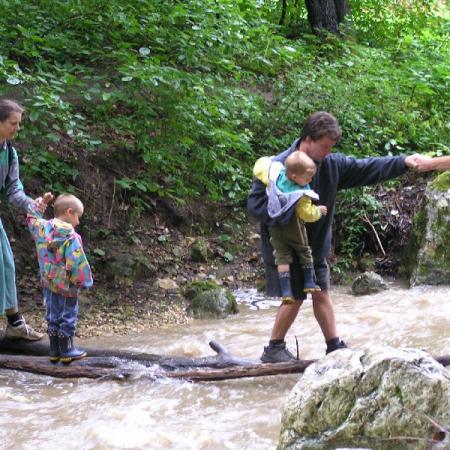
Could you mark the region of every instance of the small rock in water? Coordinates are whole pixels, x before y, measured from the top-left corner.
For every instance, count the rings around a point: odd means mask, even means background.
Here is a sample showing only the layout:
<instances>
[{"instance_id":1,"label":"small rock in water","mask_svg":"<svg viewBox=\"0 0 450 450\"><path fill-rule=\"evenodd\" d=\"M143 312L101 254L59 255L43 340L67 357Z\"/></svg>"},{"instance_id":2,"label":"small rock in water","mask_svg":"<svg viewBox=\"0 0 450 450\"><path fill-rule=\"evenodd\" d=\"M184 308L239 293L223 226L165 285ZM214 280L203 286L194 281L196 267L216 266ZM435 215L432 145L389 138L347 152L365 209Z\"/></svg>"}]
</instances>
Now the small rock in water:
<instances>
[{"instance_id":1,"label":"small rock in water","mask_svg":"<svg viewBox=\"0 0 450 450\"><path fill-rule=\"evenodd\" d=\"M179 288L176 282L173 280L169 278L166 278L162 279L158 279L157 282L157 286L162 289L167 290L172 290L177 289Z\"/></svg>"},{"instance_id":2,"label":"small rock in water","mask_svg":"<svg viewBox=\"0 0 450 450\"><path fill-rule=\"evenodd\" d=\"M352 291L354 295L365 295L379 292L388 288L387 284L381 276L374 272L367 271L358 276L355 280L352 285Z\"/></svg>"}]
</instances>

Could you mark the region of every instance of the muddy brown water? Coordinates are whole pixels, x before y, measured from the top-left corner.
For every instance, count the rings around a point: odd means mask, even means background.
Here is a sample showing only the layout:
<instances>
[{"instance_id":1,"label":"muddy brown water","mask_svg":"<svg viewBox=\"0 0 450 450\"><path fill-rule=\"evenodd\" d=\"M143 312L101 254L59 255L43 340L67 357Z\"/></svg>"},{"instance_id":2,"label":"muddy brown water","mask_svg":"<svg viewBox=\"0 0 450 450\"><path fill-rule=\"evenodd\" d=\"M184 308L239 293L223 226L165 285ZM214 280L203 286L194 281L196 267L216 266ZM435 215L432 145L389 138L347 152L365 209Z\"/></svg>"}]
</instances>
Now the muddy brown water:
<instances>
[{"instance_id":1,"label":"muddy brown water","mask_svg":"<svg viewBox=\"0 0 450 450\"><path fill-rule=\"evenodd\" d=\"M155 382L145 379L123 382L80 380L67 381L14 371L0 370L0 449L65 449L167 449L188 450L247 449L256 450L275 449L278 439L283 402L301 375L291 375L193 384L177 380L160 380ZM389 290L375 295L354 297L341 287L332 290L340 335L353 347L380 343L393 346L424 348L434 354L450 354L450 286L406 288L392 285ZM236 292L240 303L240 315L220 321L194 321L186 325L154 330L136 336L96 338L85 342L89 346L130 349L149 353L202 356L213 354L207 342L217 340L234 355L251 359L258 358L272 328L277 303L251 290ZM324 353L324 346L319 328L313 317L311 303L307 300L287 338L288 346L295 348L294 336L298 336L301 358L321 358Z\"/></svg>"}]
</instances>

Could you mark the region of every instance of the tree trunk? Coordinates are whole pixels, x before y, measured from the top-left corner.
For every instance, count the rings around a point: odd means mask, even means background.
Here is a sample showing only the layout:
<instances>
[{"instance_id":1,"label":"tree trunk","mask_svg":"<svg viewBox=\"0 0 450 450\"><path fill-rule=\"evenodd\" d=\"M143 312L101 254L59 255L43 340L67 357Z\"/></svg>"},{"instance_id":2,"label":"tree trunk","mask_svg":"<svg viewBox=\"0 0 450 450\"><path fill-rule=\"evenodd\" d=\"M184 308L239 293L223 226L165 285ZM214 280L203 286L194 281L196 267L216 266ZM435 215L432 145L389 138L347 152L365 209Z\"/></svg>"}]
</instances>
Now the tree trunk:
<instances>
[{"instance_id":1,"label":"tree trunk","mask_svg":"<svg viewBox=\"0 0 450 450\"><path fill-rule=\"evenodd\" d=\"M258 361L253 361L232 357L221 345L214 341L210 342L210 347L218 354L209 357L193 358L170 356L164 356L126 351L118 351L91 349L86 349L89 357L67 364L49 362L47 355L49 346L45 342L31 342L0 340L0 352L20 352L22 355L12 355L0 354L0 368L23 371L60 378L125 379L147 378L151 379L164 378L178 378L193 381L213 381L229 379L298 373L301 373L316 360L295 360L290 362L274 364L263 364ZM450 354L434 358L444 366L450 365Z\"/></svg>"},{"instance_id":2,"label":"tree trunk","mask_svg":"<svg viewBox=\"0 0 450 450\"><path fill-rule=\"evenodd\" d=\"M315 33L319 34L324 31L330 32L334 34L339 34L339 25L350 18L350 9L348 0L305 0L305 3L308 14L308 19L312 29Z\"/></svg>"},{"instance_id":3,"label":"tree trunk","mask_svg":"<svg viewBox=\"0 0 450 450\"><path fill-rule=\"evenodd\" d=\"M287 4L287 0L281 0L282 5L281 8L281 14L279 22L279 25L283 25L285 20L286 14Z\"/></svg>"},{"instance_id":4,"label":"tree trunk","mask_svg":"<svg viewBox=\"0 0 450 450\"><path fill-rule=\"evenodd\" d=\"M338 24L341 24L347 21L349 21L350 17L350 7L348 1L349 0L334 0L336 11L337 16Z\"/></svg>"}]
</instances>

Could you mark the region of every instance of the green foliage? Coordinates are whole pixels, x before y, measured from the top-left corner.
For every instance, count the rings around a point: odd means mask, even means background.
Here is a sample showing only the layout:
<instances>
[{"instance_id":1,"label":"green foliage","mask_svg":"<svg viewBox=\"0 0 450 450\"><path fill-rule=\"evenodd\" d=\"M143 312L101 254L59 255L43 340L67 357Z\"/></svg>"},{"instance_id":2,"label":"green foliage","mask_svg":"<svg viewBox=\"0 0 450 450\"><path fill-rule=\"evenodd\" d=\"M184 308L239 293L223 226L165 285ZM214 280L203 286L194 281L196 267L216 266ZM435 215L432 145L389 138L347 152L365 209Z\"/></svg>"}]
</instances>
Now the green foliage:
<instances>
[{"instance_id":1,"label":"green foliage","mask_svg":"<svg viewBox=\"0 0 450 450\"><path fill-rule=\"evenodd\" d=\"M196 281L189 284L187 286L183 291L183 296L187 299L192 301L196 297L200 294L206 292L213 290L219 290L223 288L215 282L210 280L205 281Z\"/></svg>"},{"instance_id":2,"label":"green foliage","mask_svg":"<svg viewBox=\"0 0 450 450\"><path fill-rule=\"evenodd\" d=\"M73 161L69 163L58 159L57 155L46 150L40 149L35 153L31 151L25 161L27 169L26 173L28 176L40 179L47 189L55 193L70 192L75 192L73 185L78 175L78 170L73 167Z\"/></svg>"},{"instance_id":3,"label":"green foliage","mask_svg":"<svg viewBox=\"0 0 450 450\"><path fill-rule=\"evenodd\" d=\"M433 188L442 192L447 192L450 188L450 171L446 171L442 173L441 173L432 181L431 185Z\"/></svg>"},{"instance_id":4,"label":"green foliage","mask_svg":"<svg viewBox=\"0 0 450 450\"><path fill-rule=\"evenodd\" d=\"M0 94L21 98L28 111L27 120L18 138L24 142L25 162L23 169L25 176L36 176L48 183L76 183L77 174L68 167L75 161L61 162L52 149L70 147L74 154L81 150L128 155L134 163L115 184L132 204L137 216L148 207L148 197L169 196L179 201L205 196L215 201L242 202L249 188L252 163L260 155L277 153L287 147L298 134L305 117L315 110L330 110L340 119L345 135L338 149L357 156L406 153L416 151L439 155L449 153L449 24L435 1L352 1L353 39L330 38L319 40L298 24L307 19L303 2L290 3L285 28L278 27L280 1L232 0L188 0L184 2L149 1L59 0L34 2L30 0L0 0L0 4L6 12L0 19ZM288 39L293 33L298 39Z\"/></svg>"},{"instance_id":5,"label":"green foliage","mask_svg":"<svg viewBox=\"0 0 450 450\"><path fill-rule=\"evenodd\" d=\"M392 45L397 45L398 40L412 33L414 34L421 30L435 26L435 21L443 2L432 0L407 0L403 1L379 0L359 0L351 2L352 14L352 19L359 36L372 44L385 46Z\"/></svg>"},{"instance_id":6,"label":"green foliage","mask_svg":"<svg viewBox=\"0 0 450 450\"><path fill-rule=\"evenodd\" d=\"M338 274L353 268L352 265L353 260L368 250L364 248L366 239L365 236L369 230L369 226L367 220L371 220L373 225L377 228L381 227L378 217L378 212L382 206L378 200L371 194L371 188L365 186L364 188L342 191L339 198L338 207L335 216L335 222L337 229L335 232L335 238L338 243L334 252L340 255L339 261L333 266L333 270Z\"/></svg>"},{"instance_id":7,"label":"green foliage","mask_svg":"<svg viewBox=\"0 0 450 450\"><path fill-rule=\"evenodd\" d=\"M247 166L253 157L251 147L252 123L263 116L264 103L259 96L242 86L258 83L258 77L274 76L281 67L295 62L296 49L287 46L284 38L272 34L272 26L261 18L253 2L224 0L220 2L193 0L180 4L168 2L120 1L100 2L71 0L35 2L23 1L0 2L10 13L0 18L0 23L7 31L2 34L0 78L6 82L0 94L20 94L28 110L30 121L21 136L31 147L42 141L56 143L68 138L79 145L94 151L107 141L113 132L117 145L124 145L136 152L149 169L142 177L123 187L139 191L145 186L146 191L159 195L172 194L179 198L206 195L213 199L241 200L245 196L248 184ZM104 129L99 129L98 123L106 124Z\"/></svg>"},{"instance_id":8,"label":"green foliage","mask_svg":"<svg viewBox=\"0 0 450 450\"><path fill-rule=\"evenodd\" d=\"M449 68L450 55L448 17L443 17L442 2L424 1L391 2L386 0L381 2L351 2L353 23L353 38L339 39L332 36L324 40L302 33L303 47L300 64L274 82L272 92L274 99L272 112L266 115L271 125L268 131L254 134L262 137L261 143L270 146L274 152L279 150L281 137L286 147L298 134L298 128L308 114L317 110L327 110L333 112L340 121L345 135L339 146L341 151L358 156L406 153L416 151L436 155L449 153ZM304 2L288 3L288 27L298 26L295 16L304 17ZM266 14L275 21L278 17L278 2L266 1ZM296 14L291 13L293 8L299 9Z\"/></svg>"}]
</instances>

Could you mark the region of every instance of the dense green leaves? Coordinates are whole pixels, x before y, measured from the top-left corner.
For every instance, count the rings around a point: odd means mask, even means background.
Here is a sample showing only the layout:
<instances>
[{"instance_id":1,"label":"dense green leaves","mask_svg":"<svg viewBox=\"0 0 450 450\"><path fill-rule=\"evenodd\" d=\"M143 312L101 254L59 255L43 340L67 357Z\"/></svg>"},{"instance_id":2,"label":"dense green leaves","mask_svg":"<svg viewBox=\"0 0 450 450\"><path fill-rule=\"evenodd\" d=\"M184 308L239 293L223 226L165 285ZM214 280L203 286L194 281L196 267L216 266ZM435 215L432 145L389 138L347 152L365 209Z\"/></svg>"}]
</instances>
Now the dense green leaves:
<instances>
[{"instance_id":1,"label":"dense green leaves","mask_svg":"<svg viewBox=\"0 0 450 450\"><path fill-rule=\"evenodd\" d=\"M252 163L257 157L281 151L298 135L299 127L308 114L316 110L328 110L336 114L343 126L344 137L339 149L357 155L420 151L438 154L449 152L449 49L448 22L438 2L398 2L380 1L351 2L354 25L352 38L319 40L297 24L306 18L303 2L296 2L297 10L291 4L285 29L278 27L279 1L229 0L144 1L44 0L38 1L0 0L3 13L0 20L0 94L21 98L28 111L28 120L19 137L28 156L24 171L50 181L58 159L51 149L55 146L72 146L75 150L97 152L116 150L124 152L142 163L143 170L123 174L116 186L136 199L144 194L174 197L179 200L205 195L214 200L240 201L245 197L250 181ZM287 38L297 26L296 40Z\"/></svg>"}]
</instances>

